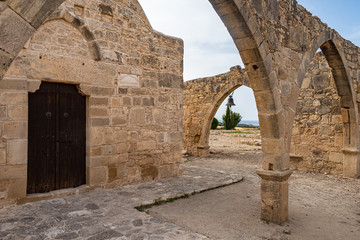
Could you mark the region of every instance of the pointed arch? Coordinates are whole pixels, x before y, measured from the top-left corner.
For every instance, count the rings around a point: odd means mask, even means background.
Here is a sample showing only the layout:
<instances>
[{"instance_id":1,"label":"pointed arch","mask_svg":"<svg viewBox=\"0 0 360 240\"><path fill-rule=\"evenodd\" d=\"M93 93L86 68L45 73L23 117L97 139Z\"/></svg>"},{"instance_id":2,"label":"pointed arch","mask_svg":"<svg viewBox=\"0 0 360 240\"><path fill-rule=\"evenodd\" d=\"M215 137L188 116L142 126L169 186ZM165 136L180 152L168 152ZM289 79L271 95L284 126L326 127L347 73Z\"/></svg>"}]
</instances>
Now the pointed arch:
<instances>
[{"instance_id":1,"label":"pointed arch","mask_svg":"<svg viewBox=\"0 0 360 240\"><path fill-rule=\"evenodd\" d=\"M83 20L69 12L65 10L58 10L53 13L45 22L46 23L47 22L61 19L70 24L77 29L81 33L83 37L87 42L90 53L94 61L99 61L102 59L100 49L98 45L95 40L95 38L93 34L86 25Z\"/></svg>"},{"instance_id":2,"label":"pointed arch","mask_svg":"<svg viewBox=\"0 0 360 240\"><path fill-rule=\"evenodd\" d=\"M310 64L318 49L320 48L324 54L331 69L334 79L338 94L340 98L340 103L343 122L343 136L344 140L343 157L343 172L344 176L356 178L360 176L360 163L356 156L359 154L359 129L358 125L359 121L358 106L356 103L356 97L351 80L348 66L340 43L343 42L336 38L338 38L337 34L330 29L327 29L313 42L312 47L303 57L302 62L299 68L297 81L300 88ZM293 103L296 108L297 101Z\"/></svg>"}]
</instances>

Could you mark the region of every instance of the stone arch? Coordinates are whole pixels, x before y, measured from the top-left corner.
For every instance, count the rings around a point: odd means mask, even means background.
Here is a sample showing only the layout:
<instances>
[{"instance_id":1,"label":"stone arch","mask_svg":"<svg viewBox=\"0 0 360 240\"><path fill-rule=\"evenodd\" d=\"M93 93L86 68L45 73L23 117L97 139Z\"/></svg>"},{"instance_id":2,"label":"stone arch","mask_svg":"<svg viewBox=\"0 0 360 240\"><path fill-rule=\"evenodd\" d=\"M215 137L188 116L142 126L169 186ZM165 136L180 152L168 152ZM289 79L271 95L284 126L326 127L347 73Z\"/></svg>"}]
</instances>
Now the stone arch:
<instances>
[{"instance_id":1,"label":"stone arch","mask_svg":"<svg viewBox=\"0 0 360 240\"><path fill-rule=\"evenodd\" d=\"M276 82L276 75L272 68L272 54L270 53L268 45L263 36L251 11L252 8L247 1L235 1L231 0L227 1L209 0L227 28L237 48L245 66L250 82L251 88L253 89L259 114L259 121L261 128L261 134L262 138L273 138L278 139L281 134L278 125L278 115L281 110L281 106L279 94L274 94L273 89L272 82ZM283 166L275 166L275 168L283 169ZM263 169L269 169L267 167Z\"/></svg>"},{"instance_id":2,"label":"stone arch","mask_svg":"<svg viewBox=\"0 0 360 240\"><path fill-rule=\"evenodd\" d=\"M250 87L249 81L245 71L236 66L231 68L229 72L212 77L203 78L185 82L184 93L184 102L183 141L183 146L188 154L204 157L209 156L209 137L212 120L221 104L229 94L238 88L244 85Z\"/></svg>"},{"instance_id":3,"label":"stone arch","mask_svg":"<svg viewBox=\"0 0 360 240\"><path fill-rule=\"evenodd\" d=\"M202 128L200 139L200 144L198 148L200 151L200 149L204 149L205 153L203 156L209 155L208 151L209 149L209 137L210 133L211 125L216 113L220 106L227 97L233 92L237 89L243 86L250 87L250 85L248 84L239 84L231 87L228 91L219 93L214 100L214 107L207 112L205 114L205 118L206 116L205 122ZM200 153L199 156L201 156Z\"/></svg>"},{"instance_id":4,"label":"stone arch","mask_svg":"<svg viewBox=\"0 0 360 240\"><path fill-rule=\"evenodd\" d=\"M85 24L83 20L69 12L65 10L58 10L53 13L44 23L46 23L50 21L59 20L61 19L70 24L78 30L87 42L89 49L89 51L94 61L99 61L101 60L101 56L100 49L98 45L95 40L95 38L93 34Z\"/></svg>"},{"instance_id":5,"label":"stone arch","mask_svg":"<svg viewBox=\"0 0 360 240\"><path fill-rule=\"evenodd\" d=\"M36 0L32 1L20 0L14 0L4 4L8 4L2 10L0 14L0 66L0 80L2 79L12 62L17 56L25 44L38 28L46 19L52 13L65 1L63 0Z\"/></svg>"},{"instance_id":6,"label":"stone arch","mask_svg":"<svg viewBox=\"0 0 360 240\"><path fill-rule=\"evenodd\" d=\"M318 49L321 49L331 69L340 100L341 110L343 122L344 145L343 152L343 176L356 178L360 176L360 164L357 156L359 152L358 148L359 142L359 136L358 121L359 123L358 108L356 102L356 98L352 84L347 64L345 60L344 55L338 42L337 35L331 30L326 30L313 42L311 50L305 53L299 68L297 83L300 88L308 68ZM297 104L297 100L296 102L291 104Z\"/></svg>"}]
</instances>

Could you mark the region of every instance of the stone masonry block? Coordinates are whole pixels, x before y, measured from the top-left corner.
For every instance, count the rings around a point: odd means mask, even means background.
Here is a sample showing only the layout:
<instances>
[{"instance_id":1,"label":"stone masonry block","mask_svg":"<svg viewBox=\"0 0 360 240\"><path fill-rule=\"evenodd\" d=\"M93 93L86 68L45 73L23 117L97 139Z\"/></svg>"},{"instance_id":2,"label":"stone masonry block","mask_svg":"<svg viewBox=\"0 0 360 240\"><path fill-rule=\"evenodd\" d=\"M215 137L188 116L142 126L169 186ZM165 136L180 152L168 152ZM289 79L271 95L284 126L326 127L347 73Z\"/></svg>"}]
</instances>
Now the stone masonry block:
<instances>
[{"instance_id":1,"label":"stone masonry block","mask_svg":"<svg viewBox=\"0 0 360 240\"><path fill-rule=\"evenodd\" d=\"M5 165L6 163L6 149L0 149L0 165Z\"/></svg>"},{"instance_id":2,"label":"stone masonry block","mask_svg":"<svg viewBox=\"0 0 360 240\"><path fill-rule=\"evenodd\" d=\"M145 109L143 108L139 108L135 109L131 109L130 112L130 117L129 124L132 125L141 125L145 124Z\"/></svg>"},{"instance_id":3,"label":"stone masonry block","mask_svg":"<svg viewBox=\"0 0 360 240\"><path fill-rule=\"evenodd\" d=\"M148 141L138 142L137 145L137 149L138 151L153 150L156 148L156 142L152 140Z\"/></svg>"},{"instance_id":4,"label":"stone masonry block","mask_svg":"<svg viewBox=\"0 0 360 240\"><path fill-rule=\"evenodd\" d=\"M9 106L8 109L8 114L9 118L16 120L27 120L28 116L28 106L24 105L17 105L13 106Z\"/></svg>"},{"instance_id":5,"label":"stone masonry block","mask_svg":"<svg viewBox=\"0 0 360 240\"><path fill-rule=\"evenodd\" d=\"M5 124L4 122L4 127L3 138L8 139L23 139L27 138L27 123L25 122L6 122Z\"/></svg>"},{"instance_id":6,"label":"stone masonry block","mask_svg":"<svg viewBox=\"0 0 360 240\"><path fill-rule=\"evenodd\" d=\"M23 178L27 176L27 166L25 165L18 165L14 166L5 166L0 168L0 180L8 180L19 179Z\"/></svg>"},{"instance_id":7,"label":"stone masonry block","mask_svg":"<svg viewBox=\"0 0 360 240\"><path fill-rule=\"evenodd\" d=\"M28 141L25 139L17 139L15 140L10 140L8 141L7 154L7 163L10 165L18 165L27 164L27 145Z\"/></svg>"},{"instance_id":8,"label":"stone masonry block","mask_svg":"<svg viewBox=\"0 0 360 240\"><path fill-rule=\"evenodd\" d=\"M9 92L1 94L0 99L1 104L8 105L14 105L23 104L27 104L28 98L28 97L26 92Z\"/></svg>"},{"instance_id":9,"label":"stone masonry block","mask_svg":"<svg viewBox=\"0 0 360 240\"><path fill-rule=\"evenodd\" d=\"M87 182L91 185L96 185L106 183L108 178L108 167L106 166L101 166L99 167L93 167L89 168L89 172L88 177L89 178Z\"/></svg>"},{"instance_id":10,"label":"stone masonry block","mask_svg":"<svg viewBox=\"0 0 360 240\"><path fill-rule=\"evenodd\" d=\"M11 55L7 53L0 49L0 79L2 79L9 67L11 63L14 59L15 58Z\"/></svg>"},{"instance_id":11,"label":"stone masonry block","mask_svg":"<svg viewBox=\"0 0 360 240\"><path fill-rule=\"evenodd\" d=\"M339 152L331 152L329 156L329 161L337 163L343 163L343 153Z\"/></svg>"},{"instance_id":12,"label":"stone masonry block","mask_svg":"<svg viewBox=\"0 0 360 240\"><path fill-rule=\"evenodd\" d=\"M25 178L17 179L12 181L9 187L8 192L8 198L16 199L23 198L26 196L27 180L25 175Z\"/></svg>"},{"instance_id":13,"label":"stone masonry block","mask_svg":"<svg viewBox=\"0 0 360 240\"><path fill-rule=\"evenodd\" d=\"M31 26L23 19L9 8L7 8L0 16L0 48L9 54L13 56L17 56L17 55L31 36L36 30ZM30 3L32 2L27 2Z\"/></svg>"},{"instance_id":14,"label":"stone masonry block","mask_svg":"<svg viewBox=\"0 0 360 240\"><path fill-rule=\"evenodd\" d=\"M33 26L37 29L43 22L59 5L63 3L63 0L34 0L30 1L16 0L12 0L9 2L9 6L13 9L28 22Z\"/></svg>"}]
</instances>

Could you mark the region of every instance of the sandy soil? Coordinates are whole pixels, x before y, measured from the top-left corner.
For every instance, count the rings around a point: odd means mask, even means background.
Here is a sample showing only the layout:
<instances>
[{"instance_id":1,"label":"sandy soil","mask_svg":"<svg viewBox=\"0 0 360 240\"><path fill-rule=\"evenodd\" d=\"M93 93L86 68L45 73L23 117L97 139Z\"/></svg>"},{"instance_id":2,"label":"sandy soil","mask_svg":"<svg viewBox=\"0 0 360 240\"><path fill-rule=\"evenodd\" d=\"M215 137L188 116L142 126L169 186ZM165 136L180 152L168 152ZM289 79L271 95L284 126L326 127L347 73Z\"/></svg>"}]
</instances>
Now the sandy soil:
<instances>
[{"instance_id":1,"label":"sandy soil","mask_svg":"<svg viewBox=\"0 0 360 240\"><path fill-rule=\"evenodd\" d=\"M294 172L289 181L289 220L281 226L260 221L260 178L255 174L255 170L260 168L261 158L261 149L258 131L250 130L239 130L247 133L230 133L222 131L212 132L210 137L211 157L204 159L189 157L185 158L186 164L211 168L229 172L241 172L246 180L241 183L195 195L187 199L178 200L174 202L151 208L149 213L154 216L181 226L191 231L205 235L212 239L268 239L323 240L341 239L348 240L360 240L360 179L346 179L339 175L328 175Z\"/></svg>"}]
</instances>

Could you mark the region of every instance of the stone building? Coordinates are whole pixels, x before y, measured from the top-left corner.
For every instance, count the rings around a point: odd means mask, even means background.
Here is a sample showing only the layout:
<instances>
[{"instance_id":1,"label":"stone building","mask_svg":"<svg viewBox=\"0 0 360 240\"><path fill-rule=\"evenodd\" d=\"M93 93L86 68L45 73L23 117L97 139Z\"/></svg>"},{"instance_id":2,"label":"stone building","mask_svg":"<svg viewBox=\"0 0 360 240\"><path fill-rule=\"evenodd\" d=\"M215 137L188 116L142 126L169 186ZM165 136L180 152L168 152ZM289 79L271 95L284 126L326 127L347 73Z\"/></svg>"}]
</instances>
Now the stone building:
<instances>
[{"instance_id":1,"label":"stone building","mask_svg":"<svg viewBox=\"0 0 360 240\"><path fill-rule=\"evenodd\" d=\"M0 0L0 77L3 90L0 102L3 106L2 155L0 162L1 194L3 199L22 197L26 194L26 166L24 154L21 158L15 149L20 145L26 146L27 132L26 118L13 112L15 108L26 107L27 92L36 90L40 80L76 83L81 93L87 96L87 138L87 184L106 185L110 177L116 178L120 175L133 176L124 181L129 182L149 178L175 175L179 168L181 141L181 64L182 44L180 40L169 38L152 31L136 0L79 0L67 2L63 0ZM209 0L231 35L242 59L256 100L261 130L262 150L262 167L256 172L261 178L261 219L276 223L282 223L288 219L288 180L292 172L290 165L291 134L301 87L310 64L318 49L322 50L331 69L339 98L342 118L343 146L342 151L344 176L356 178L360 177L360 138L359 131L360 75L360 49L314 16L294 0ZM89 47L89 54L94 67L87 61L73 61L58 53L64 61L55 61L51 55L29 55L30 77L36 81L23 81L14 77L28 72L25 67L9 71L7 78L15 82L3 79L13 61L13 67L22 60L21 50L25 47L30 53L28 41L40 29L52 13L51 19L63 19L79 30ZM122 140L127 134L128 152L122 158L114 157L114 145L104 137L106 127L123 123L125 118L128 122ZM109 102L98 100L96 110L91 110L91 99L113 96ZM155 126L156 119L167 122L162 129ZM69 52L77 56L86 54L78 49ZM118 168L110 166L125 165L125 173ZM73 71L77 72L78 79L74 77ZM56 10L64 2L61 11ZM33 47L34 51L46 51ZM49 67L49 72L41 71ZM9 157L13 165L8 165ZM120 159L128 159L123 164ZM61 68L67 69L59 74ZM150 155L149 158L138 157ZM120 109L114 110L120 104ZM64 113L65 118L70 117Z\"/></svg>"},{"instance_id":2,"label":"stone building","mask_svg":"<svg viewBox=\"0 0 360 240\"><path fill-rule=\"evenodd\" d=\"M182 93L182 72L183 40L166 36L153 30L137 1L99 1L67 0L43 23L29 40L11 65L0 84L0 133L1 137L0 154L0 198L3 202L14 201L26 197L27 193L46 192L62 188L75 187L85 184L91 187L109 187L173 176L181 174ZM52 89L63 86L73 88L76 94L85 99L84 112L78 115L85 120L83 125L76 125L76 128L83 128L86 138L82 146L75 148L64 143L70 139L61 140L61 135L70 135L78 129L68 129L62 118L75 118L77 113L65 108L72 102L66 101L71 97L60 91L60 100L53 106L43 102L52 101L48 96L44 97L45 91L51 91L50 96L55 96ZM84 154L68 161L80 161L80 163L44 162L40 155L56 156L61 161L82 150ZM73 179L76 175L86 176L80 182ZM51 136L41 135L41 128L45 128ZM42 194L37 197L46 198L51 194ZM54 128L59 128L61 133L56 133ZM54 124L47 125L47 121L53 121ZM60 112L55 114L56 108L60 108ZM76 183L68 185L68 181Z\"/></svg>"}]
</instances>

